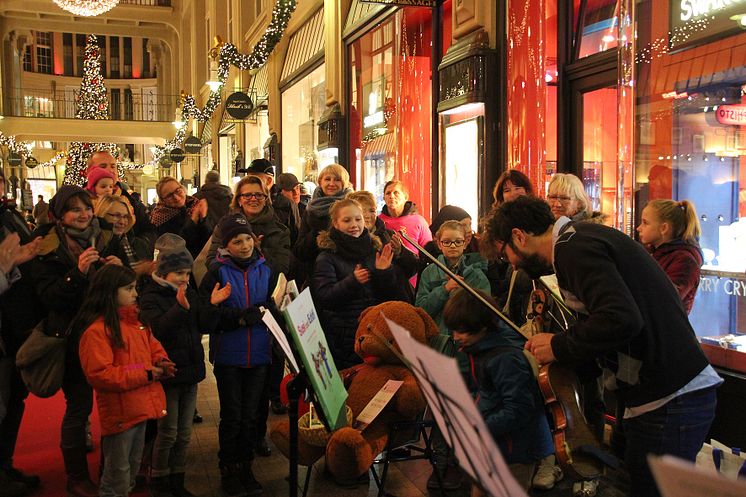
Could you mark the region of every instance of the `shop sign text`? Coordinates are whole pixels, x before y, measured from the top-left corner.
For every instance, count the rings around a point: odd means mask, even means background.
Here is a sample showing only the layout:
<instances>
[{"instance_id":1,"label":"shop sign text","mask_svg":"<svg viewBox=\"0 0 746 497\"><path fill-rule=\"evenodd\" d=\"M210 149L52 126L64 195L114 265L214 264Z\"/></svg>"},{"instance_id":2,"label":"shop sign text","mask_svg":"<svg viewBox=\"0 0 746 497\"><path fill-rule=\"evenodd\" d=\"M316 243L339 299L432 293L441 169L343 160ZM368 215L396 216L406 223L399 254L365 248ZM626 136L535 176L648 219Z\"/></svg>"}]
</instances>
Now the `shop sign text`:
<instances>
[{"instance_id":1,"label":"shop sign text","mask_svg":"<svg viewBox=\"0 0 746 497\"><path fill-rule=\"evenodd\" d=\"M729 296L746 297L746 280L741 280L730 278L724 278L712 276L701 276L700 280L699 291L709 293L723 292Z\"/></svg>"},{"instance_id":2,"label":"shop sign text","mask_svg":"<svg viewBox=\"0 0 746 497\"><path fill-rule=\"evenodd\" d=\"M744 3L746 0L681 0L680 5L680 19L685 22L690 21L691 19L713 13L717 11L725 9L733 5Z\"/></svg>"},{"instance_id":3,"label":"shop sign text","mask_svg":"<svg viewBox=\"0 0 746 497\"><path fill-rule=\"evenodd\" d=\"M729 125L742 125L746 124L746 105L720 105L716 112L716 119L720 124Z\"/></svg>"},{"instance_id":4,"label":"shop sign text","mask_svg":"<svg viewBox=\"0 0 746 497\"><path fill-rule=\"evenodd\" d=\"M677 35L669 37L670 49L694 45L705 42L713 38L741 32L737 16L744 14L744 6L746 6L746 0L670 0L670 32Z\"/></svg>"}]
</instances>

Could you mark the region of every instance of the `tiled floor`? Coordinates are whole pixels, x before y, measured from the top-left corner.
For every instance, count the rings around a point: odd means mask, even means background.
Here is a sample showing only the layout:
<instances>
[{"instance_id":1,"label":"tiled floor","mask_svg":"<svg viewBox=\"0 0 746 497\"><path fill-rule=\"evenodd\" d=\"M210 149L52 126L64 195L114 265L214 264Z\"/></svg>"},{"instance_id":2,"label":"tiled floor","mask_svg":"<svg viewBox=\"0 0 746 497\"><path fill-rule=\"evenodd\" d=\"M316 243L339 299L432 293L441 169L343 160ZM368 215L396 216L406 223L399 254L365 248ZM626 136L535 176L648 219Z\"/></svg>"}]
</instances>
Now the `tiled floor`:
<instances>
[{"instance_id":1,"label":"tiled floor","mask_svg":"<svg viewBox=\"0 0 746 497\"><path fill-rule=\"evenodd\" d=\"M219 405L214 376L208 363L207 379L199 385L198 410L204 419L203 423L194 426L187 471L187 487L200 497L222 497L217 459L218 446L217 427L219 416ZM422 497L428 495L426 483L431 471L429 464L421 460L393 464L390 469L386 489L389 494L398 497ZM288 482L286 478L289 473L288 461L275 448L269 458L256 458L254 464L255 475L264 487L264 496L289 496ZM342 488L334 484L323 472L323 461L314 467L308 494L311 497L352 497L377 496L378 489L372 479L369 484L362 485L352 489ZM618 488L624 486L618 483L619 475L612 475L602 480L602 484L599 488L598 497L621 497L626 494ZM532 496L552 497L559 496L571 496L571 482L567 478L551 491L532 493ZM448 492L448 497L465 497L469 495L469 489L465 486L459 491ZM307 470L302 466L298 472L301 486ZM271 415L270 423L277 418Z\"/></svg>"}]
</instances>

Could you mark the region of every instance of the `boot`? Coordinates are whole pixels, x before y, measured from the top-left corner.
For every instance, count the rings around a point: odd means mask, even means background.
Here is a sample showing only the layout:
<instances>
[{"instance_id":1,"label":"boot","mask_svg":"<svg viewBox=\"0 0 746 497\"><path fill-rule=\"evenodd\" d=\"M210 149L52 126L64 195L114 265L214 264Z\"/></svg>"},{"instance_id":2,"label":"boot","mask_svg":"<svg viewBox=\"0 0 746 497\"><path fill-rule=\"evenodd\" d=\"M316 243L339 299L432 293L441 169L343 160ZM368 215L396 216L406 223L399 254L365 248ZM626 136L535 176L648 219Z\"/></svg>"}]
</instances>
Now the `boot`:
<instances>
[{"instance_id":1,"label":"boot","mask_svg":"<svg viewBox=\"0 0 746 497\"><path fill-rule=\"evenodd\" d=\"M226 497L245 497L248 496L239 476L241 470L239 464L221 464L220 468L221 476L221 487Z\"/></svg>"},{"instance_id":2,"label":"boot","mask_svg":"<svg viewBox=\"0 0 746 497\"><path fill-rule=\"evenodd\" d=\"M261 484L256 479L253 474L251 461L245 461L240 466L239 478L248 496L257 496L262 494L263 488Z\"/></svg>"},{"instance_id":3,"label":"boot","mask_svg":"<svg viewBox=\"0 0 746 497\"><path fill-rule=\"evenodd\" d=\"M151 477L149 485L149 491L151 497L174 497L174 492L172 492L169 475L164 475L166 476Z\"/></svg>"},{"instance_id":4,"label":"boot","mask_svg":"<svg viewBox=\"0 0 746 497\"><path fill-rule=\"evenodd\" d=\"M67 482L66 489L69 497L98 497L98 487L91 481L88 469L88 465L85 447L73 449L63 449L62 451L65 468L67 475Z\"/></svg>"},{"instance_id":5,"label":"boot","mask_svg":"<svg viewBox=\"0 0 746 497\"><path fill-rule=\"evenodd\" d=\"M185 488L185 473L174 473L170 475L170 484L171 494L175 497L196 497L195 495Z\"/></svg>"},{"instance_id":6,"label":"boot","mask_svg":"<svg viewBox=\"0 0 746 497\"><path fill-rule=\"evenodd\" d=\"M23 497L31 490L24 484L11 478L5 470L0 470L0 497Z\"/></svg>"},{"instance_id":7,"label":"boot","mask_svg":"<svg viewBox=\"0 0 746 497\"><path fill-rule=\"evenodd\" d=\"M542 490L549 490L553 488L557 482L561 480L563 476L562 469L556 465L555 455L552 454L542 459L532 480L532 488Z\"/></svg>"}]
</instances>

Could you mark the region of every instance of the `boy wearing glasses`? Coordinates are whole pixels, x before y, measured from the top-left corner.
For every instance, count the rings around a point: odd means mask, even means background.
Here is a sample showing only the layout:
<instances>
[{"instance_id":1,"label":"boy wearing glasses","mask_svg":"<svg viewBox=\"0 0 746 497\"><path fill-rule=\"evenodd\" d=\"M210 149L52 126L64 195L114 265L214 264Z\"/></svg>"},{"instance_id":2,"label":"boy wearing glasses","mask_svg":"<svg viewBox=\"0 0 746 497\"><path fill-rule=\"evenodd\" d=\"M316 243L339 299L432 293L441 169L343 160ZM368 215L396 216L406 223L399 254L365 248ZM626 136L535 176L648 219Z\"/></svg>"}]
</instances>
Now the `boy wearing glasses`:
<instances>
[{"instance_id":1,"label":"boy wearing glasses","mask_svg":"<svg viewBox=\"0 0 746 497\"><path fill-rule=\"evenodd\" d=\"M463 225L457 221L445 221L435 234L436 242L441 253L437 259L456 274L471 287L489 293L490 285L485 273L487 266L486 261L477 253L465 253L467 234ZM460 286L435 265L431 264L423 270L416 297L416 306L421 307L436 321L442 334L448 334L448 330L443 321L443 310L450 294Z\"/></svg>"}]
</instances>

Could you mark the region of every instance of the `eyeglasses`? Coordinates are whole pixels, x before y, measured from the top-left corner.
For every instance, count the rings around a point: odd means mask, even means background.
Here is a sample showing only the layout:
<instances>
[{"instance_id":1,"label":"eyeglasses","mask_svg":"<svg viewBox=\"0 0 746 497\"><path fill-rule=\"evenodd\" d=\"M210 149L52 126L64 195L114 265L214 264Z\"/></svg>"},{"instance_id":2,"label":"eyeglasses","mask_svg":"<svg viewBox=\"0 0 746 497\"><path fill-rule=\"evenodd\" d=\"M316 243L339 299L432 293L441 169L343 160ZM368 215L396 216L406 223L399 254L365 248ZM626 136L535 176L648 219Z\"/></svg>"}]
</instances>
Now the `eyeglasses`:
<instances>
[{"instance_id":1,"label":"eyeglasses","mask_svg":"<svg viewBox=\"0 0 746 497\"><path fill-rule=\"evenodd\" d=\"M502 263L509 263L509 260L506 253L506 250L510 242L506 241L503 245L501 250L499 254L498 255L498 261Z\"/></svg>"},{"instance_id":2,"label":"eyeglasses","mask_svg":"<svg viewBox=\"0 0 746 497\"><path fill-rule=\"evenodd\" d=\"M440 242L443 246L452 247L460 247L464 245L465 241L464 239L457 239L455 240L440 240Z\"/></svg>"},{"instance_id":3,"label":"eyeglasses","mask_svg":"<svg viewBox=\"0 0 746 497\"><path fill-rule=\"evenodd\" d=\"M546 198L547 201L551 201L554 202L558 201L563 203L568 202L572 200L572 198L568 196L556 195L548 195Z\"/></svg>"},{"instance_id":4,"label":"eyeglasses","mask_svg":"<svg viewBox=\"0 0 746 497\"><path fill-rule=\"evenodd\" d=\"M259 201L264 201L267 197L268 196L263 193L259 193L250 192L246 193L243 193L238 196L241 198L247 200L254 198Z\"/></svg>"},{"instance_id":5,"label":"eyeglasses","mask_svg":"<svg viewBox=\"0 0 746 497\"><path fill-rule=\"evenodd\" d=\"M104 215L110 219L115 220L113 221L117 222L124 220L127 221L131 220L131 216L128 214L118 214L108 213Z\"/></svg>"},{"instance_id":6,"label":"eyeglasses","mask_svg":"<svg viewBox=\"0 0 746 497\"><path fill-rule=\"evenodd\" d=\"M182 195L184 193L184 189L182 187L178 187L178 188L174 190L168 194L163 197L163 200L170 200L174 198L178 195Z\"/></svg>"}]
</instances>

